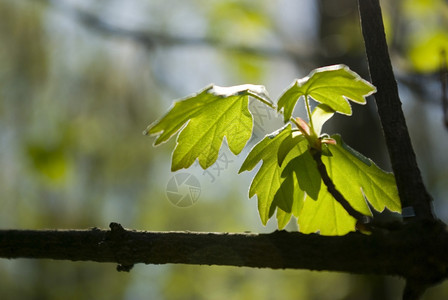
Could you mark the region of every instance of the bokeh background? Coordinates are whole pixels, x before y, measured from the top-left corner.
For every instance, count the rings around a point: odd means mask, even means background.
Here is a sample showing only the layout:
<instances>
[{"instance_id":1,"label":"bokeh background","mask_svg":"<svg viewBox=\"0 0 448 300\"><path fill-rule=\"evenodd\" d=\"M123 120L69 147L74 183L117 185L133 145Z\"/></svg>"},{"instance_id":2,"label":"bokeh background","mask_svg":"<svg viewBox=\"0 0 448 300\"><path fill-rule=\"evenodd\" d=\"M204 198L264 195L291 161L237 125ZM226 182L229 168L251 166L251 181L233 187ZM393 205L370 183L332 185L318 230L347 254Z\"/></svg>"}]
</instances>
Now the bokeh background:
<instances>
[{"instance_id":1,"label":"bokeh background","mask_svg":"<svg viewBox=\"0 0 448 300\"><path fill-rule=\"evenodd\" d=\"M247 191L253 173L236 174L247 151L236 157L223 147L217 163L205 172L198 166L172 174L170 170L170 155L174 141L153 149L153 138L141 135L144 128L167 111L173 100L193 93L212 83L225 86L246 83L265 85L274 100L296 78L305 77L313 68L343 62L364 77L368 76L361 33L355 0L246 0L242 1L202 0L130 0L126 1L74 0L0 0L0 227L22 229L107 227L112 221L121 223L124 227L143 230L180 230L234 232L269 232L275 230L275 219L264 228L258 218L255 199L248 199ZM0 299L398 299L404 284L401 279L322 272L177 265L138 265L129 273L118 273L113 264L18 259L0 261ZM441 98L440 69L443 64L442 49L448 50L448 6L445 0L398 0L382 2L391 54L400 89L403 106L425 182L432 194L437 215L448 222L447 194L448 190L448 135ZM366 106L354 106L354 117L338 116L324 128L329 133L340 132L348 144L370 157L386 170L391 170L372 98ZM282 124L276 113L251 102L254 111L255 131L247 148ZM189 187L167 185L177 173L197 179L194 206L180 207L172 204L167 196L167 190L184 196ZM441 299L448 296L448 283L427 291L424 299ZM296 230L297 226L291 221L288 230ZM301 114L302 107L298 106L296 113Z\"/></svg>"}]
</instances>

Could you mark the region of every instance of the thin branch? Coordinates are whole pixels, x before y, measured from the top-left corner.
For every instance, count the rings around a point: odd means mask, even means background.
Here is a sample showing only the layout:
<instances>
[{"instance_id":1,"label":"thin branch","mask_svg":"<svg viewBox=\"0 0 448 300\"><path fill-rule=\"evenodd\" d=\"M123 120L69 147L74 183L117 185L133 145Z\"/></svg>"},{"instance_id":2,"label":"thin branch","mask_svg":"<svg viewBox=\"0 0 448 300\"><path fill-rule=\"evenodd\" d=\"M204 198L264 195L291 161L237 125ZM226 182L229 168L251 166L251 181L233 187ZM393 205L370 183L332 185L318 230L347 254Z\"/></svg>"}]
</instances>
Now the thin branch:
<instances>
[{"instance_id":1,"label":"thin branch","mask_svg":"<svg viewBox=\"0 0 448 300\"><path fill-rule=\"evenodd\" d=\"M400 198L403 208L409 207L414 209L416 219L434 219L431 204L432 200L423 183L412 146L398 93L396 81L393 72L386 41L379 0L358 0L361 24L372 82L377 88L377 92L375 96L377 106L388 149L393 171L395 175Z\"/></svg>"},{"instance_id":2,"label":"thin branch","mask_svg":"<svg viewBox=\"0 0 448 300\"><path fill-rule=\"evenodd\" d=\"M316 161L318 170L324 183L327 187L328 191L339 204L347 211L349 215L356 219L359 225L365 224L369 223L370 219L369 217L361 213L354 209L341 193L337 190L333 182L329 176L325 166L321 158L321 152L316 150L311 149L313 159Z\"/></svg>"}]
</instances>

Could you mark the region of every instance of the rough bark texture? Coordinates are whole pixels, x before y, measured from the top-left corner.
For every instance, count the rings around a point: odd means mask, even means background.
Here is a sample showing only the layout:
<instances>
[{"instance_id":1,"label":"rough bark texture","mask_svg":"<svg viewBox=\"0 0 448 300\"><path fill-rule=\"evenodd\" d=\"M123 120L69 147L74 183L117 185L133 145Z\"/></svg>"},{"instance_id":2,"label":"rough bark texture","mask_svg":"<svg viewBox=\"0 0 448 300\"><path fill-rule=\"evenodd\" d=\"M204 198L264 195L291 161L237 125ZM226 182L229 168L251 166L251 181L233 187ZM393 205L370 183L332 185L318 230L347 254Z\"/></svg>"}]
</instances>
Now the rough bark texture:
<instances>
[{"instance_id":1,"label":"rough bark texture","mask_svg":"<svg viewBox=\"0 0 448 300\"><path fill-rule=\"evenodd\" d=\"M361 20L361 24L372 82L377 88L377 92L375 98L391 161L393 172L394 172L401 201L403 207L412 207L415 213L416 219L432 219L431 198L423 183L411 142L398 93L397 84L393 72L386 41L379 0L358 0Z\"/></svg>"},{"instance_id":2,"label":"rough bark texture","mask_svg":"<svg viewBox=\"0 0 448 300\"><path fill-rule=\"evenodd\" d=\"M398 93L398 89L392 68L387 45L379 0L358 0L362 31L364 39L370 75L373 83L377 88L375 96L379 116L381 121L392 166L394 173L401 202L403 208L411 207L416 215L406 221L411 222L420 222L424 220L435 220L432 210L432 200L423 183L411 142ZM407 280L403 296L405 300L419 299L431 282L417 276L404 276ZM422 247L414 247L410 245L402 244L402 253L410 252L414 253L423 251ZM422 239L426 233L428 237L432 232L423 232ZM419 272L427 272L431 271L423 269ZM397 237L402 240L406 237ZM413 264L412 259L408 263ZM447 237L439 237L445 239ZM445 264L442 268L446 268Z\"/></svg>"},{"instance_id":3,"label":"rough bark texture","mask_svg":"<svg viewBox=\"0 0 448 300\"><path fill-rule=\"evenodd\" d=\"M136 263L155 264L177 263L201 265L221 265L281 269L285 268L296 269L323 270L363 274L396 275L427 285L434 284L447 277L448 271L448 232L443 223L426 221L411 223L404 226L400 225L391 230L376 230L370 235L351 233L345 236L323 236L315 234L303 234L296 232L277 231L269 234L244 234L181 232L151 232L127 230L116 223L111 223L110 230L91 229L87 230L0 230L0 258L45 258L61 260L106 262L117 263L124 270ZM414 251L402 251L410 248Z\"/></svg>"}]
</instances>

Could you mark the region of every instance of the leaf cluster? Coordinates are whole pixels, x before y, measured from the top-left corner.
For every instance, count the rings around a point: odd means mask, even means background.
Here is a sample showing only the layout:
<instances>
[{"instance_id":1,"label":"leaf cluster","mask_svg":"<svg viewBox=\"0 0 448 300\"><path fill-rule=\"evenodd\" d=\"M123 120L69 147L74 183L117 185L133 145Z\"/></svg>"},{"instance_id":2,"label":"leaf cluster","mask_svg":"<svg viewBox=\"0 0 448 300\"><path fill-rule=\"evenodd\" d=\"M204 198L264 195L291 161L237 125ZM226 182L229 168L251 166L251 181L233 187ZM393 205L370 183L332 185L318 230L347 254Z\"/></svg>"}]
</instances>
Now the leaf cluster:
<instances>
[{"instance_id":1,"label":"leaf cluster","mask_svg":"<svg viewBox=\"0 0 448 300\"><path fill-rule=\"evenodd\" d=\"M353 209L365 216L371 216L371 208L381 211L387 208L392 211L400 211L400 204L393 174L383 171L370 160L344 143L340 135L330 136L322 132L323 125L336 113L352 115L350 101L360 104L366 104L366 97L375 92L375 87L344 65L336 65L316 69L304 78L295 80L279 98L276 106L270 99L263 85L242 85L230 87L221 87L212 85L197 93L174 103L166 115L149 126L144 133L157 136L155 146L165 142L178 133L177 142L172 155L172 171L190 167L197 158L203 169L210 167L216 160L225 137L229 149L236 155L241 152L252 135L253 117L248 107L249 97L252 97L283 114L285 126L266 136L252 148L242 165L239 172L252 170L262 161L261 166L252 181L249 191L249 198L257 194L259 212L262 223L266 224L275 212L279 229L284 228L293 216L297 217L300 231L306 233L319 232L324 235L341 235L354 230L357 221L335 198L322 178L322 172L316 165L315 153L319 155L332 182ZM302 98L309 120L292 117L294 109ZM317 103L312 111L311 99Z\"/></svg>"}]
</instances>

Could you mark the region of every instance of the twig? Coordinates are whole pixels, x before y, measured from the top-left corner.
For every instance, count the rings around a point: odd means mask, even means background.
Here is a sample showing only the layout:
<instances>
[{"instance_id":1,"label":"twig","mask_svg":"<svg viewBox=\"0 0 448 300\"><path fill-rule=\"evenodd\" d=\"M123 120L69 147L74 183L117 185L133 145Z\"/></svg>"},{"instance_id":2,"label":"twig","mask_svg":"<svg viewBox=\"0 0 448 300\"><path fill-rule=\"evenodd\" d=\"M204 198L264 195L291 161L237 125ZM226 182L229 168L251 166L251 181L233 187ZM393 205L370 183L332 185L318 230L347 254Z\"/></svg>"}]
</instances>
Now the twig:
<instances>
[{"instance_id":1,"label":"twig","mask_svg":"<svg viewBox=\"0 0 448 300\"><path fill-rule=\"evenodd\" d=\"M328 191L334 198L347 212L351 216L357 220L359 225L363 224L367 224L371 221L370 217L363 214L354 209L341 193L337 190L332 180L329 176L325 166L321 158L321 152L317 150L311 149L311 153L313 158L317 163L317 167L322 179L328 190Z\"/></svg>"}]
</instances>

